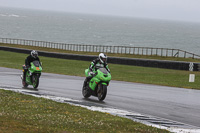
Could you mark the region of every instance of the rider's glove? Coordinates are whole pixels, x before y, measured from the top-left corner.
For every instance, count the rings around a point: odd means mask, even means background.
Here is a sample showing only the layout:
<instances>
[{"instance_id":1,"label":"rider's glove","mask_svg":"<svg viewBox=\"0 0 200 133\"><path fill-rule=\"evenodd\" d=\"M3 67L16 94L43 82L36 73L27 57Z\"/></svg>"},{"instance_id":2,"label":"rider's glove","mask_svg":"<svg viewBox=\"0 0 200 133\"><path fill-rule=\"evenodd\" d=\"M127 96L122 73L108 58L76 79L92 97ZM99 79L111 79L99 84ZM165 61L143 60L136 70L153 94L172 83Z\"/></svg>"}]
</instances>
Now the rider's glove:
<instances>
[{"instance_id":1,"label":"rider's glove","mask_svg":"<svg viewBox=\"0 0 200 133\"><path fill-rule=\"evenodd\" d=\"M95 73L93 72L89 72L89 75L93 76Z\"/></svg>"},{"instance_id":2,"label":"rider's glove","mask_svg":"<svg viewBox=\"0 0 200 133\"><path fill-rule=\"evenodd\" d=\"M26 69L30 68L30 66L28 65L26 65Z\"/></svg>"}]
</instances>

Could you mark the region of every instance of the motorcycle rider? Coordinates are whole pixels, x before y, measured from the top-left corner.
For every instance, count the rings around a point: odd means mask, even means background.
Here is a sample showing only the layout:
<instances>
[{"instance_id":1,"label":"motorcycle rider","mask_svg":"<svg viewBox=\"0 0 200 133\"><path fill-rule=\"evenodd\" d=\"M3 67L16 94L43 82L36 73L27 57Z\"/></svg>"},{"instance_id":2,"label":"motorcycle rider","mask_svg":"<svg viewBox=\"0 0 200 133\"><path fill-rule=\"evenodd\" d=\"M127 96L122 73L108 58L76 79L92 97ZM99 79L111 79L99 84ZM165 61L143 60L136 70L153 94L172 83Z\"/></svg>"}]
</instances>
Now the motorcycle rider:
<instances>
[{"instance_id":1,"label":"motorcycle rider","mask_svg":"<svg viewBox=\"0 0 200 133\"><path fill-rule=\"evenodd\" d=\"M95 67L101 66L105 68L106 68L106 69L110 74L110 71L107 64L107 57L104 53L100 53L98 57L99 58L97 58L91 62L90 66L89 67L89 74L88 72L89 76L87 77L86 78L84 82L84 88L87 84L87 82L89 82L95 75L96 74L92 71L96 70L95 71L98 69Z\"/></svg>"},{"instance_id":2,"label":"motorcycle rider","mask_svg":"<svg viewBox=\"0 0 200 133\"><path fill-rule=\"evenodd\" d=\"M26 73L28 70L28 68L32 65L30 63L36 60L38 60L41 66L40 60L38 56L38 52L34 50L32 50L30 54L25 60L25 65L23 67L24 71L23 72L23 81L26 81Z\"/></svg>"}]
</instances>

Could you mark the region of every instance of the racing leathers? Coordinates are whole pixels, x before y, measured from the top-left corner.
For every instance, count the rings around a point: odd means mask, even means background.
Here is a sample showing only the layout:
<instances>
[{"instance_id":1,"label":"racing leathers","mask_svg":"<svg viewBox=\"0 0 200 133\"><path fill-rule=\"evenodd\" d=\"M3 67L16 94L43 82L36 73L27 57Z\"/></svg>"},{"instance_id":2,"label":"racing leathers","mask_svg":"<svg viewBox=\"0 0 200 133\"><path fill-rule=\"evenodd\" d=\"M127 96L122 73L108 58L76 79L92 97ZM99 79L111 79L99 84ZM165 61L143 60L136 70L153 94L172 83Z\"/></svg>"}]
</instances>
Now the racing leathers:
<instances>
[{"instance_id":1,"label":"racing leathers","mask_svg":"<svg viewBox=\"0 0 200 133\"><path fill-rule=\"evenodd\" d=\"M38 60L40 63L40 59L37 57L34 58L33 56L29 55L25 60L25 65L23 73L23 80L26 81L26 73L28 69L31 65L30 63L36 60Z\"/></svg>"}]
</instances>

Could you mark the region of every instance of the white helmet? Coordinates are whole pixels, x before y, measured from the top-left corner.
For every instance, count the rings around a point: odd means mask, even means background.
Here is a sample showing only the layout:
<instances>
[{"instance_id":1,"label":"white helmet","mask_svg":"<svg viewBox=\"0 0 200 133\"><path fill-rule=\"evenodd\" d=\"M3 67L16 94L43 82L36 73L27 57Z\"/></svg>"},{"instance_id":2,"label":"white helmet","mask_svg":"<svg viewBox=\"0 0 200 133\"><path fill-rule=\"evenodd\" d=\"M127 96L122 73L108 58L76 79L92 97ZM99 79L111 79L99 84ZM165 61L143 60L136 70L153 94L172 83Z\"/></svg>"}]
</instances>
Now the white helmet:
<instances>
[{"instance_id":1,"label":"white helmet","mask_svg":"<svg viewBox=\"0 0 200 133\"><path fill-rule=\"evenodd\" d=\"M100 62L102 63L106 63L107 61L107 57L104 53L100 53L99 56Z\"/></svg>"},{"instance_id":2,"label":"white helmet","mask_svg":"<svg viewBox=\"0 0 200 133\"><path fill-rule=\"evenodd\" d=\"M39 57L38 56L38 52L34 50L31 51L31 56L35 58Z\"/></svg>"}]
</instances>

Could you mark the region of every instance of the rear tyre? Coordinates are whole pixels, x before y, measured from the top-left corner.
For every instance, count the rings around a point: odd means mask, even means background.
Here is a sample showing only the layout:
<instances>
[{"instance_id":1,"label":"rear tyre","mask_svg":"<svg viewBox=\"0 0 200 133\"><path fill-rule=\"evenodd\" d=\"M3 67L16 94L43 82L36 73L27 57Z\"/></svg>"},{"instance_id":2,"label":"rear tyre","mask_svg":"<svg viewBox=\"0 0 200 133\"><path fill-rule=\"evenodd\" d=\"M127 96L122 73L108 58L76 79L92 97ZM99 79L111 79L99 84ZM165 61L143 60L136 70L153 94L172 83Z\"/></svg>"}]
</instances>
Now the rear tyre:
<instances>
[{"instance_id":1,"label":"rear tyre","mask_svg":"<svg viewBox=\"0 0 200 133\"><path fill-rule=\"evenodd\" d=\"M22 84L25 89L28 85L24 80L23 77L25 76L21 75Z\"/></svg>"},{"instance_id":2,"label":"rear tyre","mask_svg":"<svg viewBox=\"0 0 200 133\"><path fill-rule=\"evenodd\" d=\"M22 78L22 84L24 88L28 87L28 85Z\"/></svg>"},{"instance_id":3,"label":"rear tyre","mask_svg":"<svg viewBox=\"0 0 200 133\"><path fill-rule=\"evenodd\" d=\"M99 101L103 101L105 98L107 94L107 85L105 85L101 84L99 89L98 90L97 94Z\"/></svg>"},{"instance_id":4,"label":"rear tyre","mask_svg":"<svg viewBox=\"0 0 200 133\"><path fill-rule=\"evenodd\" d=\"M33 75L32 80L33 85L34 89L38 89L37 88L39 84L39 75Z\"/></svg>"}]
</instances>

